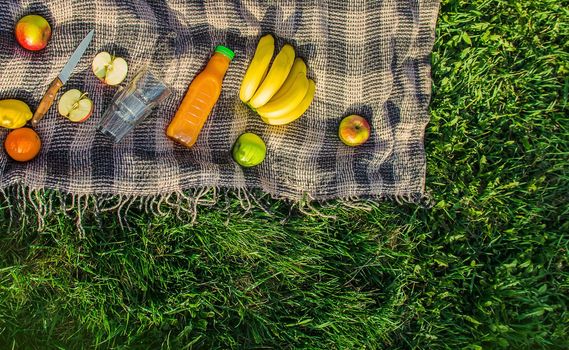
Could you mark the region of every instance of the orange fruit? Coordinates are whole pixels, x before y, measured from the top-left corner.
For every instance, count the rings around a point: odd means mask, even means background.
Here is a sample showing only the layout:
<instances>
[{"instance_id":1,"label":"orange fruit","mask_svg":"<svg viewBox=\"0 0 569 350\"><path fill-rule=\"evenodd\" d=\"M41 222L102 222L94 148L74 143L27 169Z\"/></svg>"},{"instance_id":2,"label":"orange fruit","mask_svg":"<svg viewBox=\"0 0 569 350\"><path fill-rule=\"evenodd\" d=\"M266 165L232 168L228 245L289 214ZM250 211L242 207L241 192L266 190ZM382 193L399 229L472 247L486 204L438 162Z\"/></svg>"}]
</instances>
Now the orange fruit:
<instances>
[{"instance_id":1,"label":"orange fruit","mask_svg":"<svg viewBox=\"0 0 569 350\"><path fill-rule=\"evenodd\" d=\"M25 162L30 160L37 156L41 148L41 141L37 133L30 128L20 128L12 131L8 134L4 142L4 148L9 156L16 161Z\"/></svg>"}]
</instances>

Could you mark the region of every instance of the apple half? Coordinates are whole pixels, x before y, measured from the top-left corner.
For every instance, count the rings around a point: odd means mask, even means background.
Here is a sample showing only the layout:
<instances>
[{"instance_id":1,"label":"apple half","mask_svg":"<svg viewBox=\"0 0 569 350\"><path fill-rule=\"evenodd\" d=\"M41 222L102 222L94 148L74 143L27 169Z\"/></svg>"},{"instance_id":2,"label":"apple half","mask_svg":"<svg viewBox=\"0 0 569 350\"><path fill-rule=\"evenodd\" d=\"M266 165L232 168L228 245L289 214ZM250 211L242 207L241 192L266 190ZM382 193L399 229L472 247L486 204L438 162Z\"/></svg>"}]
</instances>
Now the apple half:
<instances>
[{"instance_id":1,"label":"apple half","mask_svg":"<svg viewBox=\"0 0 569 350\"><path fill-rule=\"evenodd\" d=\"M96 77L106 84L112 86L120 84L126 77L128 73L128 63L122 58L113 56L107 52L102 51L96 55L92 63L92 70Z\"/></svg>"},{"instance_id":2,"label":"apple half","mask_svg":"<svg viewBox=\"0 0 569 350\"><path fill-rule=\"evenodd\" d=\"M92 100L88 98L86 93L83 93L75 88L64 93L61 97L58 103L58 110L60 114L68 119L73 122L82 122L88 119L91 115L93 111L93 104Z\"/></svg>"}]
</instances>

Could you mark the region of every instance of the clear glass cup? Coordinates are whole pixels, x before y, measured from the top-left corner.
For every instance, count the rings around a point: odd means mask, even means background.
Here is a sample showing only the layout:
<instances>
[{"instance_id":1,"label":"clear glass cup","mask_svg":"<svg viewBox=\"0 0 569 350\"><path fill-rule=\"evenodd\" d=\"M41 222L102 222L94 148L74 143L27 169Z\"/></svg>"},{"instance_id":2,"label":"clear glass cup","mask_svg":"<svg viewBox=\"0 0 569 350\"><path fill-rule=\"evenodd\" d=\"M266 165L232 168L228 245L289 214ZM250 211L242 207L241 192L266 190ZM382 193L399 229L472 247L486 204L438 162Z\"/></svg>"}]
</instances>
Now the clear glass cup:
<instances>
[{"instance_id":1,"label":"clear glass cup","mask_svg":"<svg viewBox=\"0 0 569 350\"><path fill-rule=\"evenodd\" d=\"M114 139L115 142L120 142L124 136L147 117L157 105L169 96L171 92L170 88L147 69L149 68L143 68L133 79L126 88L117 91L110 105L105 112L98 129L104 134Z\"/></svg>"}]
</instances>

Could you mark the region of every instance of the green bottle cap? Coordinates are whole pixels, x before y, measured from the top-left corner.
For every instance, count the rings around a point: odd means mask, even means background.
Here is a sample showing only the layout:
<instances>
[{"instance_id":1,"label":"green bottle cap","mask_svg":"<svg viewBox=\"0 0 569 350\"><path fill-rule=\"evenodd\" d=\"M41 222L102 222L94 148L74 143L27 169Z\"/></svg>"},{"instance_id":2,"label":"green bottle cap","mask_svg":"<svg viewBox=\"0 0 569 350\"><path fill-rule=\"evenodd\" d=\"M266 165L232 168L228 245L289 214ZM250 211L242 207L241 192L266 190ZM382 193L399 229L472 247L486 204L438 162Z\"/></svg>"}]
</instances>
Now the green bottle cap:
<instances>
[{"instance_id":1,"label":"green bottle cap","mask_svg":"<svg viewBox=\"0 0 569 350\"><path fill-rule=\"evenodd\" d=\"M215 52L217 52L222 54L229 58L232 61L235 55L234 52L230 49L224 46L219 45L219 46L216 47Z\"/></svg>"}]
</instances>

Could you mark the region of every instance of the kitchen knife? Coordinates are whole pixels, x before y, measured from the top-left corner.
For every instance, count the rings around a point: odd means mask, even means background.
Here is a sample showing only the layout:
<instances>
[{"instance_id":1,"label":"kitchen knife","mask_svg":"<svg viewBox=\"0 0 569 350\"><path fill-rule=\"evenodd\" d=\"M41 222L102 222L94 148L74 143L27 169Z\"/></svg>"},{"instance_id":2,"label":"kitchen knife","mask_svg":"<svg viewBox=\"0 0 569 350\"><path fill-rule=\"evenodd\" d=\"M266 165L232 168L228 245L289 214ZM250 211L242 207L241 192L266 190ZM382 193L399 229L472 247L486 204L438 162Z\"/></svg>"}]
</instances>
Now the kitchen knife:
<instances>
[{"instance_id":1,"label":"kitchen knife","mask_svg":"<svg viewBox=\"0 0 569 350\"><path fill-rule=\"evenodd\" d=\"M55 78L42 98L39 105L34 114L31 121L32 127L35 127L38 122L42 119L52 105L59 90L68 80L90 43L94 34L94 30L91 30L81 42L69 59L61 71L59 75Z\"/></svg>"}]
</instances>

